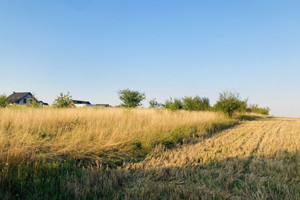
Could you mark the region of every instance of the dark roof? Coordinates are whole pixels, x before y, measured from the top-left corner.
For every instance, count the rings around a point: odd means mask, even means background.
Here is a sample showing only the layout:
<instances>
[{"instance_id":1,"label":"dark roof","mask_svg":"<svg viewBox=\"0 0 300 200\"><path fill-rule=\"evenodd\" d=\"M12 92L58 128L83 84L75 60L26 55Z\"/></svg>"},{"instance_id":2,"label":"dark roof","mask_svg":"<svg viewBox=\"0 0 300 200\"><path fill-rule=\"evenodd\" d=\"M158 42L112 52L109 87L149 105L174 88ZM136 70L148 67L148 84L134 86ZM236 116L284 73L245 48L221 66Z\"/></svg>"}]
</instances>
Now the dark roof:
<instances>
[{"instance_id":1,"label":"dark roof","mask_svg":"<svg viewBox=\"0 0 300 200\"><path fill-rule=\"evenodd\" d=\"M86 104L90 105L92 104L88 101L74 100L72 100L74 104Z\"/></svg>"},{"instance_id":2,"label":"dark roof","mask_svg":"<svg viewBox=\"0 0 300 200\"><path fill-rule=\"evenodd\" d=\"M38 101L38 102L40 105L44 105L48 106L49 104L42 101Z\"/></svg>"},{"instance_id":3,"label":"dark roof","mask_svg":"<svg viewBox=\"0 0 300 200\"><path fill-rule=\"evenodd\" d=\"M97 104L94 106L106 107L110 107L110 105L108 104Z\"/></svg>"},{"instance_id":4,"label":"dark roof","mask_svg":"<svg viewBox=\"0 0 300 200\"><path fill-rule=\"evenodd\" d=\"M8 99L14 103L17 103L22 99L29 94L32 95L30 92L12 92L14 93L9 96L8 95Z\"/></svg>"}]
</instances>

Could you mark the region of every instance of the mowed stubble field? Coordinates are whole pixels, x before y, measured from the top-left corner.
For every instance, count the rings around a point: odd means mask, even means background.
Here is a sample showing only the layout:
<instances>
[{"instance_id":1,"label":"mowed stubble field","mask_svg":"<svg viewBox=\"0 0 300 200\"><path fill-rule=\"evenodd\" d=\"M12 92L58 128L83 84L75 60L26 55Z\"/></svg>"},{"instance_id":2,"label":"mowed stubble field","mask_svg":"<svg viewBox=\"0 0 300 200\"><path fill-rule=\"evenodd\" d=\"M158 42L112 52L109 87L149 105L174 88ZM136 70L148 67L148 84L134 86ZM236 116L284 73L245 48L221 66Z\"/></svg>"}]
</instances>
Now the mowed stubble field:
<instances>
[{"instance_id":1,"label":"mowed stubble field","mask_svg":"<svg viewBox=\"0 0 300 200\"><path fill-rule=\"evenodd\" d=\"M300 199L300 119L276 118L245 122L233 128L223 131L208 138L202 138L196 139L191 143L183 145L173 150L159 151L155 155L148 157L145 161L129 166L137 171L136 173L140 184L133 187L138 191L134 194L143 197L173 199Z\"/></svg>"},{"instance_id":2,"label":"mowed stubble field","mask_svg":"<svg viewBox=\"0 0 300 200\"><path fill-rule=\"evenodd\" d=\"M175 112L140 109L128 111L121 109L111 110L77 110L73 109L61 110L35 110L29 109L21 111L6 110L1 119L1 161L0 192L2 199L36 199L40 198L75 199L300 199L300 120L289 118L264 118L253 121L239 122L227 119L218 113L202 112ZM13 112L17 112L17 118L25 123L21 128ZM97 137L97 131L105 130L102 135ZM110 158L113 164L107 164ZM116 134L110 135L108 130ZM114 131L118 126L120 131ZM117 134L123 133L123 138ZM19 130L18 134L12 130ZM115 162L124 159L121 163ZM114 126L108 125L114 122Z\"/></svg>"}]
</instances>

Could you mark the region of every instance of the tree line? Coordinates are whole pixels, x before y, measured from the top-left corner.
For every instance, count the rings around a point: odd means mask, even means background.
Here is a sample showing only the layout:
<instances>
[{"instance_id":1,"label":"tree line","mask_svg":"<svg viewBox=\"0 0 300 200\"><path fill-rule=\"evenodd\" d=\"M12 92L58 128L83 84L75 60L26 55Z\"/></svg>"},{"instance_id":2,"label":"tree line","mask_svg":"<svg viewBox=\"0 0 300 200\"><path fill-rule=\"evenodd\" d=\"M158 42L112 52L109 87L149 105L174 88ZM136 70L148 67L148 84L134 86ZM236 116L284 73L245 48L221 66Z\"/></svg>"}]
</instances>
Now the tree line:
<instances>
[{"instance_id":1,"label":"tree line","mask_svg":"<svg viewBox=\"0 0 300 200\"><path fill-rule=\"evenodd\" d=\"M187 96L180 98L171 98L163 103L159 103L156 99L149 100L149 108L156 108L154 109L162 108L172 110L202 111L221 111L226 115L230 117L236 112L251 112L268 115L270 110L268 107L262 108L257 105L248 105L248 99L242 99L238 93L235 93L227 91L220 93L217 101L215 105L211 106L208 98L204 97L194 96L196 97ZM145 93L134 90L127 89L123 89L118 91L118 96L122 103L116 107L134 108L142 106L142 102L146 99ZM74 107L74 102L72 101L72 97L68 91L66 94L62 93L54 100L53 106L59 108ZM6 107L11 103L6 95L0 95L0 107ZM34 94L30 100L28 106L35 107L41 107L37 99Z\"/></svg>"},{"instance_id":2,"label":"tree line","mask_svg":"<svg viewBox=\"0 0 300 200\"><path fill-rule=\"evenodd\" d=\"M199 111L219 111L223 112L226 116L232 117L235 112L255 112L255 113L268 115L271 108L265 107L267 108L261 108L257 105L248 105L248 99L242 99L238 93L230 92L226 91L221 93L220 93L217 101L215 105L211 106L208 98L204 97L202 98L198 96L193 97L189 96L186 96L182 98L171 98L164 103L160 103L155 99L149 100L149 108L163 108L171 110L176 110ZM118 93L119 97L122 102L121 107L126 107L131 108L138 107L142 105L142 101L146 99L145 93L142 93L138 91L127 89L119 90Z\"/></svg>"}]
</instances>

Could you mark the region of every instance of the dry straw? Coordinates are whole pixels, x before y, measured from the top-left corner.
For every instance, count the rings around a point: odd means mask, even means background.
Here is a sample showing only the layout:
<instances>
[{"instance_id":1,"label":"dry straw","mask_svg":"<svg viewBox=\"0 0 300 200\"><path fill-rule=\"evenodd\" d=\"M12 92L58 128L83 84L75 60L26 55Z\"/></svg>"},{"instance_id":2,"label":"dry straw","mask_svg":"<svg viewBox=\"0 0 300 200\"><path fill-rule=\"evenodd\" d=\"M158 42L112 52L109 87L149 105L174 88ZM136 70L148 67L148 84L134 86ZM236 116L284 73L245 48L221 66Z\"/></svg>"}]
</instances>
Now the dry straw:
<instances>
[{"instance_id":1,"label":"dry straw","mask_svg":"<svg viewBox=\"0 0 300 200\"><path fill-rule=\"evenodd\" d=\"M19 109L6 109L0 110L0 152L0 159L7 162L20 161L24 159L34 158L38 156L43 156L47 158L55 158L68 156L74 158L90 158L101 159L101 155L110 152L115 152L112 154L131 154L138 145L145 150L149 150L156 144L160 142L189 136L190 132L185 129L194 128L198 134L203 134L208 130L212 130L216 124L229 124L233 121L226 119L222 114L211 112L193 112L179 111L173 112L165 110L145 109L133 109L111 108L101 109L89 108L53 109L49 108L35 109L31 108ZM184 128L184 131L177 131Z\"/></svg>"}]
</instances>

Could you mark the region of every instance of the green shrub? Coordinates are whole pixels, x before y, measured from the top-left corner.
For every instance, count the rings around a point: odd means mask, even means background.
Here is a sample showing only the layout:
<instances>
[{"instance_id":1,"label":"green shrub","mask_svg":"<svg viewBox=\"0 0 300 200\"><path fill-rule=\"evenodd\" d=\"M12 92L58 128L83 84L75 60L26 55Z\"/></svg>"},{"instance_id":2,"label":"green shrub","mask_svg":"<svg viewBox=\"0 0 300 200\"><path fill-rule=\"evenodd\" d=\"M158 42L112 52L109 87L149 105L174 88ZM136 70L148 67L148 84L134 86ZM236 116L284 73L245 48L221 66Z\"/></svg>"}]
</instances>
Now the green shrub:
<instances>
[{"instance_id":1,"label":"green shrub","mask_svg":"<svg viewBox=\"0 0 300 200\"><path fill-rule=\"evenodd\" d=\"M245 112L247 107L247 99L243 100L240 99L239 93L225 92L219 94L219 98L215 106L215 109L221 111L226 115L230 117L232 117L233 113L236 112Z\"/></svg>"},{"instance_id":2,"label":"green shrub","mask_svg":"<svg viewBox=\"0 0 300 200\"><path fill-rule=\"evenodd\" d=\"M201 111L210 109L209 99L207 98L201 98L198 96L194 96L196 97L186 97L182 98L183 104L183 109L186 110L203 110Z\"/></svg>"},{"instance_id":3,"label":"green shrub","mask_svg":"<svg viewBox=\"0 0 300 200\"><path fill-rule=\"evenodd\" d=\"M122 102L121 106L124 107L132 108L141 106L142 104L141 102L146 98L145 93L142 93L137 91L126 89L122 90L119 90L118 93L120 99L123 103Z\"/></svg>"},{"instance_id":4,"label":"green shrub","mask_svg":"<svg viewBox=\"0 0 300 200\"><path fill-rule=\"evenodd\" d=\"M0 96L0 107L7 107L5 106L9 105L10 101L5 94L1 95Z\"/></svg>"},{"instance_id":5,"label":"green shrub","mask_svg":"<svg viewBox=\"0 0 300 200\"><path fill-rule=\"evenodd\" d=\"M269 115L270 109L269 107L261 108L256 104L254 105L250 105L247 109L248 112L251 112L259 114L268 115Z\"/></svg>"},{"instance_id":6,"label":"green shrub","mask_svg":"<svg viewBox=\"0 0 300 200\"><path fill-rule=\"evenodd\" d=\"M165 103L165 108L172 110L178 110L183 108L183 104L181 100L179 99L173 98L175 99L171 98L169 99L171 100L167 100Z\"/></svg>"},{"instance_id":7,"label":"green shrub","mask_svg":"<svg viewBox=\"0 0 300 200\"><path fill-rule=\"evenodd\" d=\"M54 106L58 107L59 108L75 107L74 106L74 102L72 101L72 97L68 91L67 94L60 93L60 95L56 98L54 102Z\"/></svg>"}]
</instances>

